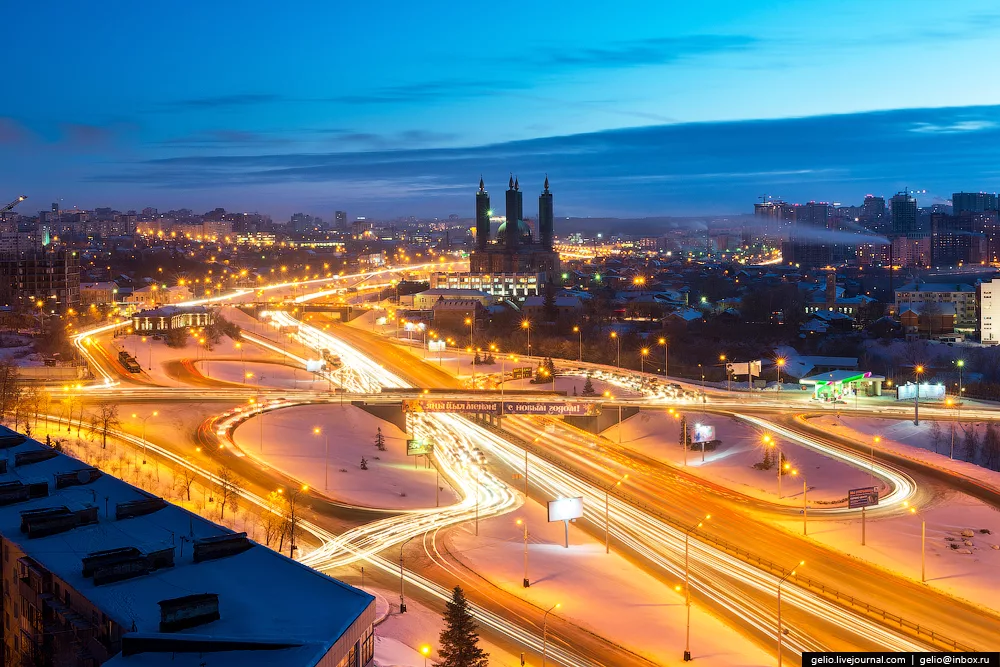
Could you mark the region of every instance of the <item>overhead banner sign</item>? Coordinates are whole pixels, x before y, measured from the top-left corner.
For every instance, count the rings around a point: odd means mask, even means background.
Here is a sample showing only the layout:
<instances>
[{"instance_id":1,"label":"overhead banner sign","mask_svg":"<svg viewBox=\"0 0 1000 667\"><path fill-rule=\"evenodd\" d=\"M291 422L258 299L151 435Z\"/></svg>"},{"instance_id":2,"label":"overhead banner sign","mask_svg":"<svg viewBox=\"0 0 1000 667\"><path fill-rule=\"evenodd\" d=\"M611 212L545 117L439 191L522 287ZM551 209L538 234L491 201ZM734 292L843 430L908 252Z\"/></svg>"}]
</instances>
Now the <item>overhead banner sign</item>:
<instances>
[{"instance_id":1,"label":"overhead banner sign","mask_svg":"<svg viewBox=\"0 0 1000 667\"><path fill-rule=\"evenodd\" d=\"M507 415L533 415L556 416L595 416L601 414L602 405L598 403L572 402L566 402L560 403L548 402L503 401L503 413Z\"/></svg>"},{"instance_id":2,"label":"overhead banner sign","mask_svg":"<svg viewBox=\"0 0 1000 667\"><path fill-rule=\"evenodd\" d=\"M408 456L425 455L429 454L433 452L433 444L422 440L408 439L407 442L407 448L406 452Z\"/></svg>"},{"instance_id":3,"label":"overhead banner sign","mask_svg":"<svg viewBox=\"0 0 1000 667\"><path fill-rule=\"evenodd\" d=\"M849 491L848 500L850 509L854 509L859 508L877 505L879 497L878 489L875 487L861 487L863 488L851 489Z\"/></svg>"},{"instance_id":4,"label":"overhead banner sign","mask_svg":"<svg viewBox=\"0 0 1000 667\"><path fill-rule=\"evenodd\" d=\"M460 399L429 399L403 400L403 410L409 412L430 412L500 414L516 416L594 416L601 414L601 403L573 402L503 401L474 400Z\"/></svg>"}]
</instances>

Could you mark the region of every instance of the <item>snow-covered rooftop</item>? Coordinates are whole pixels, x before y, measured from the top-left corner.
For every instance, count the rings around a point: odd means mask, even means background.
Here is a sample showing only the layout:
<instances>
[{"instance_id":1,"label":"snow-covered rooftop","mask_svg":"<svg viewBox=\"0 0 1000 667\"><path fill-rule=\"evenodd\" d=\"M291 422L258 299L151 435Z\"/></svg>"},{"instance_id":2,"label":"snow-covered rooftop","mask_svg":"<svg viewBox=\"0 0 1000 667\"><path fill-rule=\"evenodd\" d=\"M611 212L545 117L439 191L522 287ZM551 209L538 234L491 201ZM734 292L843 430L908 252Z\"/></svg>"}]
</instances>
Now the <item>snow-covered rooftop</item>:
<instances>
[{"instance_id":1,"label":"snow-covered rooftop","mask_svg":"<svg viewBox=\"0 0 1000 667\"><path fill-rule=\"evenodd\" d=\"M352 624L367 616L369 624L374 617L373 596L315 571L252 541L246 551L197 563L193 561L194 540L231 535L235 533L170 503L153 512L132 518L115 519L117 505L155 497L106 473L81 484L95 473L72 480L73 485L57 488L56 475L92 469L86 464L30 439L0 451L9 471L0 475L0 484L47 481L49 495L0 505L0 533L80 596L88 600L128 633L179 640L193 637L203 642L224 639L291 644L290 655L275 662L275 651L260 651L260 662L240 660L243 667L259 664L315 665ZM83 574L82 559L95 552L133 546L145 552L173 548L173 564L133 578L96 585L93 573ZM182 634L160 632L160 601L201 593L217 594L220 618L185 630ZM22 531L22 512L56 507L74 509L97 508L97 522L48 535L31 537ZM16 456L28 452L57 455L39 462L16 465ZM147 653L107 664L153 664ZM198 664L198 654L177 653L173 665ZM0 442L17 436L12 430L0 427ZM207 665L238 664L219 661L225 650ZM179 658L190 654L192 662Z\"/></svg>"}]
</instances>

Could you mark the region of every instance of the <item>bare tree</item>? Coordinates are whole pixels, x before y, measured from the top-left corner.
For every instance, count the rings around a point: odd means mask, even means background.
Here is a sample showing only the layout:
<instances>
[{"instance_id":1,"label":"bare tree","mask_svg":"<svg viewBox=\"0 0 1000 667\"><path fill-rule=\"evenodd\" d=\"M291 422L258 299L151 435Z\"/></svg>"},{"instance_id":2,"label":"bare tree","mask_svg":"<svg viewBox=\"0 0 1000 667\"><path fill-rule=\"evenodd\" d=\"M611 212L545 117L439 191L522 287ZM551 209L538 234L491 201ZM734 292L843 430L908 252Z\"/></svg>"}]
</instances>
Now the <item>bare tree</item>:
<instances>
[{"instance_id":1,"label":"bare tree","mask_svg":"<svg viewBox=\"0 0 1000 667\"><path fill-rule=\"evenodd\" d=\"M273 491L268 495L267 504L261 515L261 522L263 530L264 544L269 547L278 536L283 533L285 522L284 512L280 500L282 496L275 491Z\"/></svg>"},{"instance_id":2,"label":"bare tree","mask_svg":"<svg viewBox=\"0 0 1000 667\"><path fill-rule=\"evenodd\" d=\"M21 391L21 384L18 367L11 359L4 359L0 361L0 419L5 419L8 414L13 411L19 395Z\"/></svg>"},{"instance_id":3,"label":"bare tree","mask_svg":"<svg viewBox=\"0 0 1000 667\"><path fill-rule=\"evenodd\" d=\"M986 467L992 470L997 470L1000 463L1000 432L994 423L990 422L987 426L982 442L982 464Z\"/></svg>"},{"instance_id":4,"label":"bare tree","mask_svg":"<svg viewBox=\"0 0 1000 667\"><path fill-rule=\"evenodd\" d=\"M102 436L102 448L107 448L107 438L109 430L115 429L121 427L121 422L118 405L113 403L103 402L100 406L96 415L97 423L100 429Z\"/></svg>"},{"instance_id":5,"label":"bare tree","mask_svg":"<svg viewBox=\"0 0 1000 667\"><path fill-rule=\"evenodd\" d=\"M220 519L224 518L226 506L229 505L235 509L238 507L238 499L242 490L242 482L233 470L226 463L219 468L217 475L219 479L220 493L219 492Z\"/></svg>"},{"instance_id":6,"label":"bare tree","mask_svg":"<svg viewBox=\"0 0 1000 667\"><path fill-rule=\"evenodd\" d=\"M177 484L179 484L184 491L187 501L191 502L191 488L196 478L195 472L186 466L181 466L176 472L175 479Z\"/></svg>"},{"instance_id":7,"label":"bare tree","mask_svg":"<svg viewBox=\"0 0 1000 667\"><path fill-rule=\"evenodd\" d=\"M943 435L941 423L937 421L932 421L930 427L930 434L933 450L936 454L943 439Z\"/></svg>"}]
</instances>

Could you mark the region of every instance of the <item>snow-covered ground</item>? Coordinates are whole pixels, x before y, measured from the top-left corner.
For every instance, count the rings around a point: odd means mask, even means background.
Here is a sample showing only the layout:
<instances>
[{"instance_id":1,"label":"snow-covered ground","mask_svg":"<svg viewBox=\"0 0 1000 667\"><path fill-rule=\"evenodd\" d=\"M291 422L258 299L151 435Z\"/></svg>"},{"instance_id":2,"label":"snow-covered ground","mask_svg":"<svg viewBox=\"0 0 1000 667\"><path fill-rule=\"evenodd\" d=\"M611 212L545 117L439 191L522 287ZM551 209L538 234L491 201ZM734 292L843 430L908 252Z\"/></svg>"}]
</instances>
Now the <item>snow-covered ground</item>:
<instances>
[{"instance_id":1,"label":"snow-covered ground","mask_svg":"<svg viewBox=\"0 0 1000 667\"><path fill-rule=\"evenodd\" d=\"M586 376L556 376L555 391L566 391L571 398L576 390L576 395L582 395L583 389L586 382ZM637 392L617 386L598 379L591 380L595 392L600 395L608 391L615 397L635 397L641 395ZM509 380L505 384L505 389L525 389L543 391L552 391L553 384L549 382L542 384L532 384L530 379ZM500 370L498 365L496 372Z\"/></svg>"},{"instance_id":2,"label":"snow-covered ground","mask_svg":"<svg viewBox=\"0 0 1000 667\"><path fill-rule=\"evenodd\" d=\"M807 532L811 539L911 579L920 580L921 556L921 516L926 522L926 568L928 585L960 598L1000 611L1000 597L996 594L1000 585L1000 515L994 508L963 493L951 492L933 500L917 514L867 520L865 547L861 545L861 519L810 521ZM802 520L780 521L790 530L801 532ZM962 535L963 531L972 531L972 537Z\"/></svg>"},{"instance_id":3,"label":"snow-covered ground","mask_svg":"<svg viewBox=\"0 0 1000 667\"><path fill-rule=\"evenodd\" d=\"M406 457L406 435L394 426L350 405L323 404L292 407L253 417L239 426L233 437L240 448L277 469L308 484L315 490L339 501L362 506L392 509L434 508L437 477L434 467L425 468L424 457ZM442 477L440 495L441 507L456 502L457 496ZM379 451L374 444L378 427L385 437L386 451ZM329 441L329 457L324 468L327 437ZM367 462L368 470L359 468L363 456ZM313 434L314 428L320 428L320 434Z\"/></svg>"},{"instance_id":4,"label":"snow-covered ground","mask_svg":"<svg viewBox=\"0 0 1000 667\"><path fill-rule=\"evenodd\" d=\"M675 591L673 584L663 583L616 553L605 554L604 544L571 525L569 535L570 549L563 548L564 530L562 522L548 524L545 507L531 500L517 512L481 521L479 538L475 536L471 525L458 526L449 531L446 538L450 551L472 569L501 589L524 598L542 610L560 602L561 607L550 616L550 627L566 621L587 629L659 664L680 664L685 638L685 610L683 593ZM693 656L699 665L771 665L774 658L695 603L691 616L691 643ZM515 524L517 518L526 519L529 530L529 588L523 588L523 529Z\"/></svg>"},{"instance_id":5,"label":"snow-covered ground","mask_svg":"<svg viewBox=\"0 0 1000 667\"><path fill-rule=\"evenodd\" d=\"M421 646L429 646L431 650L427 664L434 664L439 646L439 636L444 626L441 614L410 598L406 600L407 612L401 616L398 612L398 592L366 588L369 593L386 598L395 605L391 614L375 628L375 666L380 667L425 667L425 658L420 652ZM490 656L489 661L490 667L520 667L520 656L515 656L480 638L480 645Z\"/></svg>"},{"instance_id":6,"label":"snow-covered ground","mask_svg":"<svg viewBox=\"0 0 1000 667\"><path fill-rule=\"evenodd\" d=\"M986 429L986 424L981 422L968 422L961 424L953 422L941 422L936 426L934 421L922 420L918 426L908 419L886 419L882 418L825 415L808 420L810 424L821 427L834 434L872 445L876 436L881 439L874 449L889 452L970 478L1000 491L1000 473L960 459L966 456L965 429L972 430L981 438ZM953 431L955 459L950 459Z\"/></svg>"},{"instance_id":7,"label":"snow-covered ground","mask_svg":"<svg viewBox=\"0 0 1000 667\"><path fill-rule=\"evenodd\" d=\"M315 374L311 373L300 367L288 366L274 363L208 360L200 360L193 365L203 375L214 380L247 384L253 386L308 390L323 390L329 388L329 383L324 379L317 379ZM252 374L248 379L247 374Z\"/></svg>"},{"instance_id":8,"label":"snow-covered ground","mask_svg":"<svg viewBox=\"0 0 1000 667\"><path fill-rule=\"evenodd\" d=\"M778 484L777 469L761 470L754 468L764 457L763 432L732 417L690 411L682 413L692 431L696 422L714 426L716 438L722 442L715 451L706 451L704 462L698 445L693 445L687 456L687 471L750 496L774 502L778 502ZM845 503L848 489L871 485L870 473L772 435L791 467L799 473L795 476L785 474L781 482L782 502L792 505L801 505L803 476L808 484L809 505ZM621 443L644 454L683 467L684 451L679 444L680 420L666 410L644 410L621 424ZM615 425L601 434L614 443L619 442L619 426Z\"/></svg>"}]
</instances>

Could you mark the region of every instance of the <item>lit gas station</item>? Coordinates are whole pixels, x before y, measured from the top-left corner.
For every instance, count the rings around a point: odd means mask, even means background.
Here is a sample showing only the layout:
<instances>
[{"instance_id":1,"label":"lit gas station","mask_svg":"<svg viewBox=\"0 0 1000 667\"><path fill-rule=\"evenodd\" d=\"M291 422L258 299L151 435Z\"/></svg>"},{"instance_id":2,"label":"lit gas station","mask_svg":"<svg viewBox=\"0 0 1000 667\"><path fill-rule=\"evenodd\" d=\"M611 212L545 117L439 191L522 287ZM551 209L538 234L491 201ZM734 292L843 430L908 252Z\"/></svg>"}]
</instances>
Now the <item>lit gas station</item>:
<instances>
[{"instance_id":1,"label":"lit gas station","mask_svg":"<svg viewBox=\"0 0 1000 667\"><path fill-rule=\"evenodd\" d=\"M881 396L885 377L868 372L847 370L836 370L805 377L800 380L800 384L805 388L812 387L813 393L813 399L826 402L843 400L861 395L870 396Z\"/></svg>"}]
</instances>

